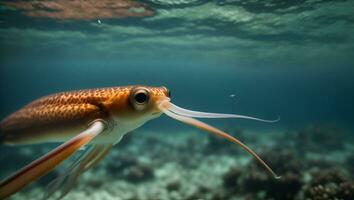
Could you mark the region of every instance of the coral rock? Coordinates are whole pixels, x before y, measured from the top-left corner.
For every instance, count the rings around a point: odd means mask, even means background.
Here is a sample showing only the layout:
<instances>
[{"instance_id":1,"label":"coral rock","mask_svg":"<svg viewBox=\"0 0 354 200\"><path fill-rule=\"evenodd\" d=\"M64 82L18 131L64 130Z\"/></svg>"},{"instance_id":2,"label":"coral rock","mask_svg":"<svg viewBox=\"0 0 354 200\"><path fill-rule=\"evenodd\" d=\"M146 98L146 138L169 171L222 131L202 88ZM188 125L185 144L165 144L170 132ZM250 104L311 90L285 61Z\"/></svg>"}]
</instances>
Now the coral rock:
<instances>
[{"instance_id":1,"label":"coral rock","mask_svg":"<svg viewBox=\"0 0 354 200\"><path fill-rule=\"evenodd\" d=\"M125 171L125 176L126 180L131 182L135 182L135 183L148 180L154 178L154 172L152 168L148 166L144 165L138 165L130 168Z\"/></svg>"}]
</instances>

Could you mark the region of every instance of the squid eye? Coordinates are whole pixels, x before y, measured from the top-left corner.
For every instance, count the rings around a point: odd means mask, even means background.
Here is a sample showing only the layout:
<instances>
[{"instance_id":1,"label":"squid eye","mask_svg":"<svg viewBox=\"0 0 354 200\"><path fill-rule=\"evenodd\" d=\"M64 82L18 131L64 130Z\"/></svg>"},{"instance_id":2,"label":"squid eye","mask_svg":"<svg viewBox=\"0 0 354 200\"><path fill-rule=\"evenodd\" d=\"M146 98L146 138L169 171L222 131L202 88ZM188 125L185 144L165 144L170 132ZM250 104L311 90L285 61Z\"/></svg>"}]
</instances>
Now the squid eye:
<instances>
[{"instance_id":1,"label":"squid eye","mask_svg":"<svg viewBox=\"0 0 354 200\"><path fill-rule=\"evenodd\" d=\"M149 104L148 104L150 96L149 94L149 90L147 88L143 87L139 87L134 89L133 89L129 98L130 98L130 103L136 110L141 111L147 108Z\"/></svg>"},{"instance_id":2,"label":"squid eye","mask_svg":"<svg viewBox=\"0 0 354 200\"><path fill-rule=\"evenodd\" d=\"M146 102L147 102L148 98L147 92L145 91L139 91L135 93L134 98L134 99L137 103L142 104Z\"/></svg>"}]
</instances>

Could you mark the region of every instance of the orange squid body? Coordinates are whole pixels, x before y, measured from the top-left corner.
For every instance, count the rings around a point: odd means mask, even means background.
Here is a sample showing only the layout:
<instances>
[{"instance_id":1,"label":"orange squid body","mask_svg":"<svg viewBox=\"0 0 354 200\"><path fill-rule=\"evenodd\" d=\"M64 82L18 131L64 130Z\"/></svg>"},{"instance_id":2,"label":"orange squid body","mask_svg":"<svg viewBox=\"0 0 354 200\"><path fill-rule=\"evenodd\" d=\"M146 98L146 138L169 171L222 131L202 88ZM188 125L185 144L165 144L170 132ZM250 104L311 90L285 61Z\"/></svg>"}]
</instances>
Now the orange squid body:
<instances>
[{"instance_id":1,"label":"orange squid body","mask_svg":"<svg viewBox=\"0 0 354 200\"><path fill-rule=\"evenodd\" d=\"M146 122L159 116L163 113L172 118L224 138L240 146L257 160L276 178L280 178L254 151L236 138L218 129L193 118L193 117L208 118L241 118L267 122L275 122L279 120L267 120L241 115L198 112L181 108L171 103L169 91L164 87L129 86L125 87L118 87L82 90L59 93L41 98L32 102L3 120L0 124L1 138L8 144L25 144L45 142L63 142L63 144L19 170L14 174L0 183L0 199L7 198L35 180L49 172L83 146L90 143L94 146L80 162L79 168L74 168L61 178L59 176L59 185L55 184L48 194L49 197L61 185L67 185L72 188L76 179L66 178L74 174L78 175L92 166L104 157L112 146L119 141L123 135L137 128Z\"/></svg>"},{"instance_id":2,"label":"orange squid body","mask_svg":"<svg viewBox=\"0 0 354 200\"><path fill-rule=\"evenodd\" d=\"M41 98L30 103L6 118L0 124L0 130L5 143L10 144L26 144L46 142L64 142L88 128L89 124L98 119L104 120L107 124L107 129L109 129L109 133L100 135L93 140L92 143L101 144L111 144L119 141L124 134L140 126L149 120L157 117L162 113L153 105L161 98L166 97L168 90L164 87L148 87L150 94L149 108L142 111L138 111L132 107L129 99L133 90L140 86L128 86L124 87L116 87L93 89L81 90L59 93Z\"/></svg>"}]
</instances>

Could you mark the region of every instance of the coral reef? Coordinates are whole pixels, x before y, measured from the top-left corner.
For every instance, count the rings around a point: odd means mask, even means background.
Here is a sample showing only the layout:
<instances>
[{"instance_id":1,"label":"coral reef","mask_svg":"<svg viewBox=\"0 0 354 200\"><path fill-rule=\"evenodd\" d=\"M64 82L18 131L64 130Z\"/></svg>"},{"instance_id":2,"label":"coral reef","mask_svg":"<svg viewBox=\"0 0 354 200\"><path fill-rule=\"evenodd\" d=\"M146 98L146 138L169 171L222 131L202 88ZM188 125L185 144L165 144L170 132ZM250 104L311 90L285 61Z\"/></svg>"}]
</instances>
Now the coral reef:
<instances>
[{"instance_id":1,"label":"coral reef","mask_svg":"<svg viewBox=\"0 0 354 200\"><path fill-rule=\"evenodd\" d=\"M152 168L148 166L144 165L136 165L124 171L124 176L127 181L136 183L154 178L154 172Z\"/></svg>"},{"instance_id":2,"label":"coral reef","mask_svg":"<svg viewBox=\"0 0 354 200\"><path fill-rule=\"evenodd\" d=\"M129 155L122 155L118 154L118 155L112 157L108 163L107 165L107 169L110 173L114 174L117 172L119 172L127 168L134 166L138 164L138 162L137 158Z\"/></svg>"},{"instance_id":3,"label":"coral reef","mask_svg":"<svg viewBox=\"0 0 354 200\"><path fill-rule=\"evenodd\" d=\"M241 176L242 176L243 172L240 168L236 167L232 167L222 176L223 182L223 186L230 189L237 188L238 184L239 184L238 181Z\"/></svg>"},{"instance_id":4,"label":"coral reef","mask_svg":"<svg viewBox=\"0 0 354 200\"><path fill-rule=\"evenodd\" d=\"M310 182L304 190L304 198L314 200L331 200L335 199L350 200L354 199L354 182L346 179L344 175L340 171L336 170L322 170L311 173L312 178Z\"/></svg>"},{"instance_id":5,"label":"coral reef","mask_svg":"<svg viewBox=\"0 0 354 200\"><path fill-rule=\"evenodd\" d=\"M328 183L325 185L317 185L310 188L306 191L305 197L306 199L317 200L334 200L338 199L345 200L353 200L354 198L354 183L352 182L345 182L338 184L332 183Z\"/></svg>"},{"instance_id":6,"label":"coral reef","mask_svg":"<svg viewBox=\"0 0 354 200\"><path fill-rule=\"evenodd\" d=\"M286 151L280 152L272 150L262 154L261 156L273 169L277 173L281 175L281 179L276 179L268 174L256 161L252 161L249 165L250 171L244 176L241 187L244 192L251 194L257 194L264 191L265 197L278 200L294 199L297 194L300 190L303 183L301 175L301 171L302 167L301 162L298 160L293 152Z\"/></svg>"},{"instance_id":7,"label":"coral reef","mask_svg":"<svg viewBox=\"0 0 354 200\"><path fill-rule=\"evenodd\" d=\"M249 137L247 133L239 135L242 140L250 141L252 147L272 168L277 174L281 175L282 179L275 179L254 159L247 154L241 153L239 148L228 141L196 132L188 132L169 135L164 133L136 133L135 137L124 137L125 143L120 144L95 168L86 172L81 178L80 183L65 199L88 199L149 200L153 199L190 200L200 199L207 200L335 200L352 200L354 195L353 171L354 155L352 151L353 147L343 147L344 141L329 141L333 131L312 128L305 131L299 131L293 135L282 133L276 135L270 134L265 134L260 137ZM13 200L36 199L42 196L46 184L62 170L59 169L14 196ZM37 148L25 147L16 153L16 157L27 162L50 149L46 146ZM3 163L15 154L3 154L0 160ZM323 134L323 141L311 141ZM264 145L268 141L282 141L271 145ZM300 139L300 133L313 135ZM340 153L334 154L328 154L332 150ZM316 151L316 156L312 156L312 150ZM2 170L8 169L2 164ZM345 136L339 138L345 141ZM337 159L340 154L341 160Z\"/></svg>"},{"instance_id":8,"label":"coral reef","mask_svg":"<svg viewBox=\"0 0 354 200\"><path fill-rule=\"evenodd\" d=\"M328 183L335 183L337 184L345 181L346 180L344 175L343 174L343 173L336 169L330 169L326 170L320 170L312 172L311 175L312 179L310 183L311 186L320 185L322 185Z\"/></svg>"},{"instance_id":9,"label":"coral reef","mask_svg":"<svg viewBox=\"0 0 354 200\"><path fill-rule=\"evenodd\" d=\"M169 182L168 182L166 186L166 189L171 192L172 191L177 191L181 188L181 184L179 180L173 180Z\"/></svg>"}]
</instances>

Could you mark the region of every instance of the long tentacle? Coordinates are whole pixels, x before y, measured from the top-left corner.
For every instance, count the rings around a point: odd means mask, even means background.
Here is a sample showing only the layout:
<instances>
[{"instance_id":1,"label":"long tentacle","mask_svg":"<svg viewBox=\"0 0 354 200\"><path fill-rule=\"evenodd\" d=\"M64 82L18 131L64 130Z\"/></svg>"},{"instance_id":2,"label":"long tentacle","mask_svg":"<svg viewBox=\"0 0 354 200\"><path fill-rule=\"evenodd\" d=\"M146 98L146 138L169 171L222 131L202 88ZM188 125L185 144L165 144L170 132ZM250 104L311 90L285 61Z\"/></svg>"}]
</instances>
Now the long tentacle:
<instances>
[{"instance_id":1,"label":"long tentacle","mask_svg":"<svg viewBox=\"0 0 354 200\"><path fill-rule=\"evenodd\" d=\"M65 172L49 183L46 188L45 193L42 198L43 200L47 199L53 195L56 191L60 189L61 194L60 195L57 199L59 199L64 196L65 196L68 191L66 192L67 189L65 189L69 184L69 183L74 181L72 180L76 180L79 174L80 166L83 161L92 156L97 154L99 149L97 145L93 145L95 146L89 148L74 162L65 170Z\"/></svg>"},{"instance_id":2,"label":"long tentacle","mask_svg":"<svg viewBox=\"0 0 354 200\"><path fill-rule=\"evenodd\" d=\"M177 114L182 115L187 117L204 118L238 118L245 119L254 120L258 121L271 123L279 121L279 116L277 119L273 120L268 120L252 117L243 115L231 114L213 113L194 111L190 110L179 107L170 102L168 102L169 104L169 108L168 110Z\"/></svg>"},{"instance_id":3,"label":"long tentacle","mask_svg":"<svg viewBox=\"0 0 354 200\"><path fill-rule=\"evenodd\" d=\"M61 175L50 183L47 187L46 192L42 199L47 199L53 195L54 195L56 191L60 188L60 196L56 199L58 200L64 197L75 185L80 175L85 171L91 168L106 156L109 151L113 145L109 144L107 145L95 145L81 156Z\"/></svg>"},{"instance_id":4,"label":"long tentacle","mask_svg":"<svg viewBox=\"0 0 354 200\"><path fill-rule=\"evenodd\" d=\"M198 120L185 116L179 115L170 111L168 108L169 108L169 103L171 102L166 101L162 102L158 105L158 106L161 111L162 111L168 116L172 118L198 128L222 137L238 145L244 149L244 150L250 154L266 168L276 179L280 178L265 162L251 149L246 145L239 140L224 132L216 128L202 122Z\"/></svg>"},{"instance_id":5,"label":"long tentacle","mask_svg":"<svg viewBox=\"0 0 354 200\"><path fill-rule=\"evenodd\" d=\"M28 165L18 171L13 175L0 183L0 199L4 199L8 197L19 190L27 185L31 182L46 174L52 170L58 165L70 156L79 149L79 148L88 143L97 135L104 131L105 127L105 123L101 120L97 120L91 124L89 128L68 141L53 150L45 155L34 161Z\"/></svg>"},{"instance_id":6,"label":"long tentacle","mask_svg":"<svg viewBox=\"0 0 354 200\"><path fill-rule=\"evenodd\" d=\"M54 194L56 190L62 186L65 181L73 172L78 167L80 163L94 148L95 147L93 147L89 149L85 149L85 152L81 153L83 154L79 156L76 161L71 164L65 171L65 172L58 177L53 180L46 186L45 193L42 198L43 200L46 199L47 199Z\"/></svg>"},{"instance_id":7,"label":"long tentacle","mask_svg":"<svg viewBox=\"0 0 354 200\"><path fill-rule=\"evenodd\" d=\"M91 168L96 166L108 153L113 146L112 144L108 144L110 145L106 145L95 158L91 159L90 162L89 162L85 165L84 170L85 171Z\"/></svg>"}]
</instances>

